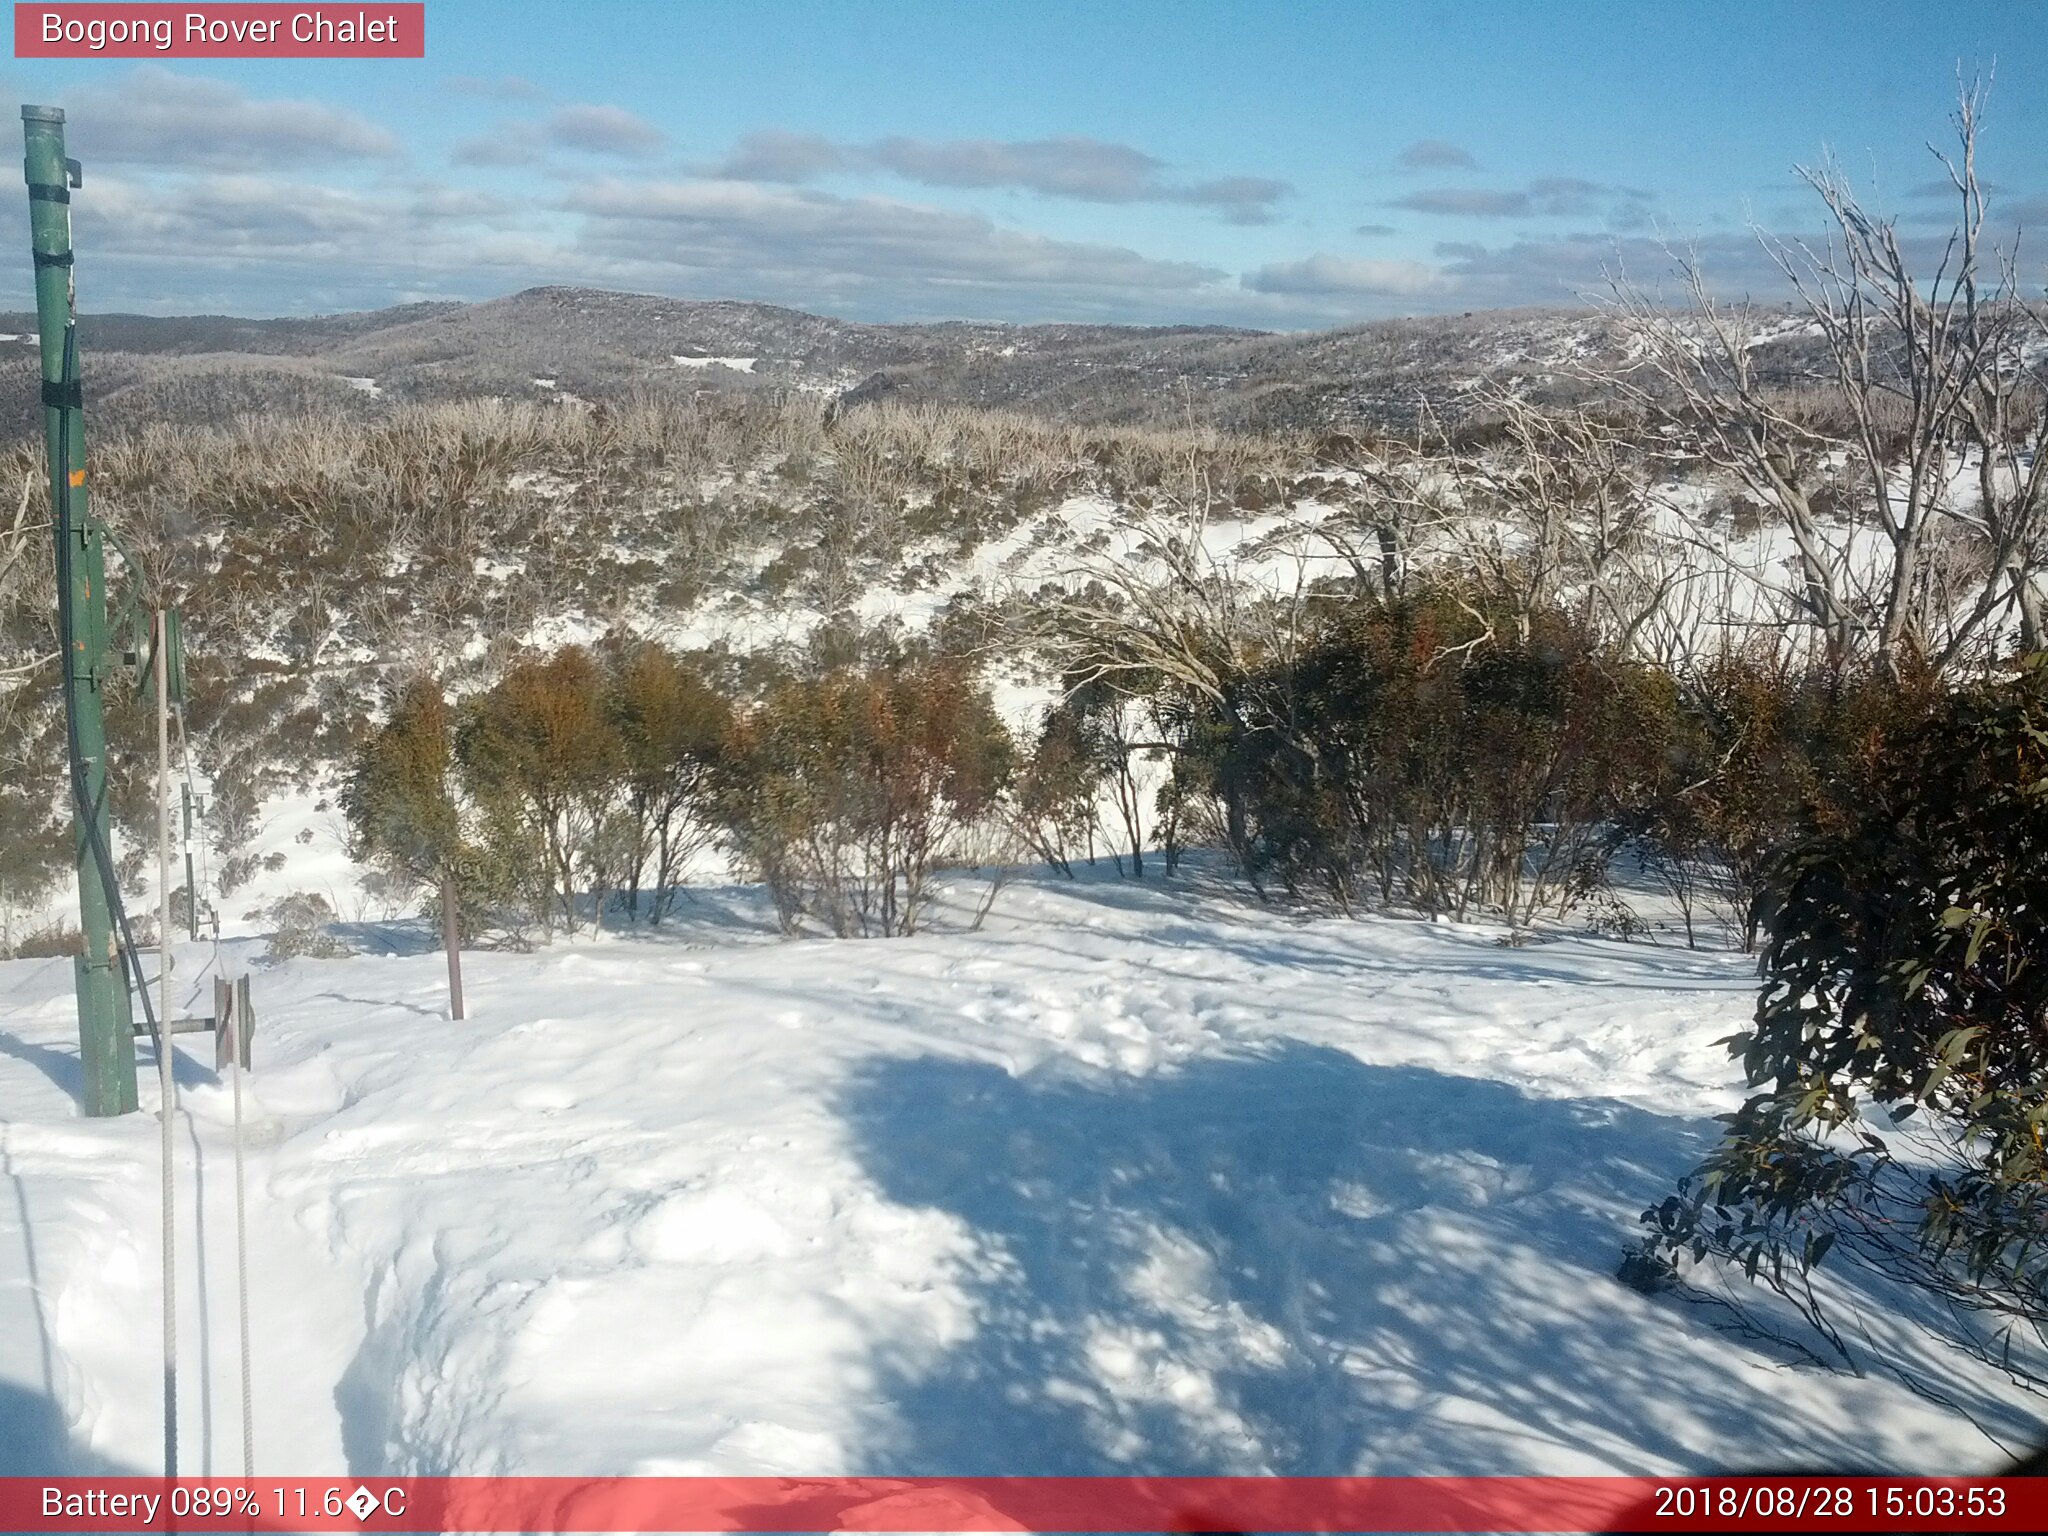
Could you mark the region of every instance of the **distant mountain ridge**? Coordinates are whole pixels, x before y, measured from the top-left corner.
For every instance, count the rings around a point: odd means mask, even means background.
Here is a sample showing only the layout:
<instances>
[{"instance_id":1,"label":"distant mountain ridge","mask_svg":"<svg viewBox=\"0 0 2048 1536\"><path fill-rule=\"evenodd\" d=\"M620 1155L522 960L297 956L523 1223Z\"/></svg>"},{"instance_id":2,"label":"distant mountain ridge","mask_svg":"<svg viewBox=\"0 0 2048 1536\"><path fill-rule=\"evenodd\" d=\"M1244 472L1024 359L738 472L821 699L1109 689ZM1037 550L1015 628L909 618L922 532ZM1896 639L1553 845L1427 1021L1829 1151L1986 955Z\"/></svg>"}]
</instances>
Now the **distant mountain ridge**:
<instances>
[{"instance_id":1,"label":"distant mountain ridge","mask_svg":"<svg viewBox=\"0 0 2048 1536\"><path fill-rule=\"evenodd\" d=\"M885 397L1019 410L1089 423L1190 419L1231 427L1324 429L1411 422L1423 401L1455 415L1459 400L1490 381L1538 396L1581 392L1562 369L1616 354L1612 321L1593 311L1519 310L1385 321L1310 333L1271 333L1216 326L1131 327L1093 324L865 323L753 302L693 300L552 285L475 303L439 302L312 318L83 316L79 326L89 392L117 418L194 419L261 408L271 396L283 407L487 394L599 398L635 387L797 390L854 402ZM22 430L34 420L33 314L0 312L0 330L22 338L0 352L6 424Z\"/></svg>"}]
</instances>

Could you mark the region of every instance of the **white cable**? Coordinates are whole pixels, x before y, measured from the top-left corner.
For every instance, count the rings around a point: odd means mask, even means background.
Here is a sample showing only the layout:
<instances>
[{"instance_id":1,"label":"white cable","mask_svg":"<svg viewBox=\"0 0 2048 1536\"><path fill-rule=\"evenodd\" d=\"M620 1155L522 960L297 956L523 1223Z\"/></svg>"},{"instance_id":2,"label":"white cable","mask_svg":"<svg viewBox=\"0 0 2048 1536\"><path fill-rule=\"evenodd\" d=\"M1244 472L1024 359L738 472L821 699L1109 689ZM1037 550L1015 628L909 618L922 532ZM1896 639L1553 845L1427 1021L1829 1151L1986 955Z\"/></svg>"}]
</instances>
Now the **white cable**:
<instances>
[{"instance_id":1,"label":"white cable","mask_svg":"<svg viewBox=\"0 0 2048 1536\"><path fill-rule=\"evenodd\" d=\"M157 700L159 849L159 906L158 1047L161 1109L164 1401L165 1477L177 1476L177 1432L174 1143L172 1121L176 1102L170 1008L169 872L170 860L168 793L169 736L166 628L163 609L155 614L155 680Z\"/></svg>"},{"instance_id":2,"label":"white cable","mask_svg":"<svg viewBox=\"0 0 2048 1536\"><path fill-rule=\"evenodd\" d=\"M240 1344L243 1476L254 1476L252 1392L252 1357L250 1337L249 1277L243 1134L242 1061L249 1024L240 1007L238 998L232 1009L235 1033L232 1062L234 1171Z\"/></svg>"},{"instance_id":3,"label":"white cable","mask_svg":"<svg viewBox=\"0 0 2048 1536\"><path fill-rule=\"evenodd\" d=\"M254 1476L251 1320L250 1316L249 1249L247 1232L242 1063L249 1023L239 1007L239 993L231 985L226 1009L233 1024L231 1075L233 1112L233 1151L235 1200L243 1476ZM210 881L206 813L194 781L191 749L182 705L176 712L183 778L192 800L194 819L198 828L199 880ZM211 924L210 957L194 979L194 991L210 970L225 975L218 923ZM198 903L198 890L188 890L188 900ZM219 1020L216 1029L227 1027L228 1020Z\"/></svg>"},{"instance_id":4,"label":"white cable","mask_svg":"<svg viewBox=\"0 0 2048 1536\"><path fill-rule=\"evenodd\" d=\"M230 987L227 1006L233 1029L231 1072L233 1115L233 1153L234 1171L243 1476L254 1476L251 1321L247 1224L242 1061L249 1025L239 1006L239 993ZM203 802L193 782L192 756L182 706L177 710L178 736L185 784L192 797L193 812L199 831L200 879L211 879L207 862L206 820ZM210 959L194 979L195 989L209 970L225 974L217 923L212 925ZM188 900L197 903L197 890L188 890ZM216 1029L227 1027L228 1020L219 1020Z\"/></svg>"}]
</instances>

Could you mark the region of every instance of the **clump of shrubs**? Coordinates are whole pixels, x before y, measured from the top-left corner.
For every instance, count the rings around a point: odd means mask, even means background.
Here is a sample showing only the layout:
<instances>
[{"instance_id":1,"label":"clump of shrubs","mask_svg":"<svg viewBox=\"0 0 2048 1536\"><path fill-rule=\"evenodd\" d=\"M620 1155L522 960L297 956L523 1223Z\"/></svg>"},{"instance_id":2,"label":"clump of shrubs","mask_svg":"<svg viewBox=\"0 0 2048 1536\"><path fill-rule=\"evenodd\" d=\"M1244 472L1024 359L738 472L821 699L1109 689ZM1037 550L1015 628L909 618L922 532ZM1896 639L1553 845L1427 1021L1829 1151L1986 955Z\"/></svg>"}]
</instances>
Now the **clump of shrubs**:
<instances>
[{"instance_id":1,"label":"clump of shrubs","mask_svg":"<svg viewBox=\"0 0 2048 1536\"><path fill-rule=\"evenodd\" d=\"M955 662L922 662L890 667L845 667L780 683L755 707L740 714L717 772L714 815L734 854L766 883L785 930L809 917L840 937L905 935L916 931L928 905L933 874L965 853L971 832L995 817L1012 772L1013 743L984 690Z\"/></svg>"},{"instance_id":2,"label":"clump of shrubs","mask_svg":"<svg viewBox=\"0 0 2048 1536\"><path fill-rule=\"evenodd\" d=\"M814 925L840 937L911 934L927 913L934 874L988 846L984 831L1003 816L1013 746L984 689L960 663L853 653L769 679L748 698L726 684L718 657L677 654L649 642L619 638L515 662L495 685L452 705L434 681L414 678L392 695L385 723L363 743L343 797L355 856L430 898L452 887L472 934L504 921L574 931L584 920L660 923L696 855L715 844L767 887L787 932Z\"/></svg>"},{"instance_id":3,"label":"clump of shrubs","mask_svg":"<svg viewBox=\"0 0 2048 1536\"><path fill-rule=\"evenodd\" d=\"M1809 815L1832 824L1853 813L1898 733L1925 719L1942 695L1932 674L1909 667L1797 666L1782 649L1729 649L1677 670L1650 663L1600 628L1588 607L1522 601L1477 586L1419 584L1409 589L1328 591L1262 634L1255 614L1244 636L1154 633L1132 652L1177 659L1146 666L1108 648L1067 683L1018 779L1017 808L1024 841L1058 869L1102 835L1121 840L1142 875L1149 831L1171 866L1186 843L1219 843L1258 894L1327 900L1338 906L1505 918L1512 927L1576 911L1621 937L1648 932L1611 877L1618 861L1634 865L1675 900L1689 944L1714 926L1751 948L1777 879L1774 860ZM1146 755L1168 764L1146 818L1131 764Z\"/></svg>"},{"instance_id":4,"label":"clump of shrubs","mask_svg":"<svg viewBox=\"0 0 2048 1536\"><path fill-rule=\"evenodd\" d=\"M1808 822L1837 826L1857 813L1891 743L1938 707L1942 694L1937 678L1920 670L1891 671L1873 666L1822 669L1796 667L1773 648L1732 649L1706 660L1678 679L1679 712L1668 743L1671 760L1660 793L1627 811L1624 824L1646 870L1676 900L1689 944L1697 941L1700 918L1721 917L1745 952L1755 948L1782 851L1801 837Z\"/></svg>"},{"instance_id":5,"label":"clump of shrubs","mask_svg":"<svg viewBox=\"0 0 2048 1536\"><path fill-rule=\"evenodd\" d=\"M1174 764L1176 793L1213 800L1226 843L1255 887L1326 895L1346 907L1395 904L1455 915L1486 909L1519 923L1542 911L1562 911L1600 884L1621 810L1650 798L1666 774L1676 695L1667 675L1608 653L1589 629L1558 610L1535 613L1526 634L1455 592L1426 592L1390 603L1358 602L1338 607L1309 645L1234 682L1226 697L1186 711Z\"/></svg>"}]
</instances>

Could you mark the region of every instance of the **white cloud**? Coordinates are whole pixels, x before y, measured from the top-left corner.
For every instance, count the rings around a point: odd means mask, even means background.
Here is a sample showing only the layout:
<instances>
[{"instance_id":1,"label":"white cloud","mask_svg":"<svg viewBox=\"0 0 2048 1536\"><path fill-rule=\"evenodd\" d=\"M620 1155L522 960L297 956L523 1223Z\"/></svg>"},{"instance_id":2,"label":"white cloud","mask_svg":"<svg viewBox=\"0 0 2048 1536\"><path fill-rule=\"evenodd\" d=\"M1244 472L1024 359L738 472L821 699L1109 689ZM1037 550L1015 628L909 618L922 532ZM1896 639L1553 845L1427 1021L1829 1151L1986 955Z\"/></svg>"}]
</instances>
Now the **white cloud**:
<instances>
[{"instance_id":1,"label":"white cloud","mask_svg":"<svg viewBox=\"0 0 2048 1536\"><path fill-rule=\"evenodd\" d=\"M538 164L544 155L536 134L524 125L507 125L498 132L467 139L454 146L449 157L454 164L484 168L514 167Z\"/></svg>"},{"instance_id":2,"label":"white cloud","mask_svg":"<svg viewBox=\"0 0 2048 1536\"><path fill-rule=\"evenodd\" d=\"M1292 191L1287 182L1271 177L1231 176L1186 184L1167 179L1165 162L1132 146L1077 135L1025 141L982 139L927 140L896 136L865 144L840 143L818 135L769 128L745 135L711 174L736 179L797 184L840 171L883 171L923 185L954 188L1017 189L1046 196L1101 203L1175 203L1212 209L1233 224L1270 223L1275 205Z\"/></svg>"},{"instance_id":3,"label":"white cloud","mask_svg":"<svg viewBox=\"0 0 2048 1536\"><path fill-rule=\"evenodd\" d=\"M1293 262L1267 265L1243 276L1243 287L1265 294L1304 296L1349 296L1420 297L1442 294L1452 286L1440 270L1425 263L1407 260L1355 259L1321 253Z\"/></svg>"},{"instance_id":4,"label":"white cloud","mask_svg":"<svg viewBox=\"0 0 2048 1536\"><path fill-rule=\"evenodd\" d=\"M1609 217L1621 223L1642 223L1652 194L1632 188L1611 186L1580 177L1554 176L1538 178L1517 189L1431 188L1414 191L1393 200L1392 206L1430 214L1473 217L1574 217L1607 208Z\"/></svg>"},{"instance_id":5,"label":"white cloud","mask_svg":"<svg viewBox=\"0 0 2048 1536\"><path fill-rule=\"evenodd\" d=\"M610 105L576 104L557 109L542 124L548 139L562 147L593 153L641 158L659 152L667 138L657 127L625 109Z\"/></svg>"},{"instance_id":6,"label":"white cloud","mask_svg":"<svg viewBox=\"0 0 2048 1536\"><path fill-rule=\"evenodd\" d=\"M1477 161L1469 151L1458 145L1443 140L1429 139L1409 143L1396 157L1397 166L1408 170L1431 169L1477 169Z\"/></svg>"},{"instance_id":7,"label":"white cloud","mask_svg":"<svg viewBox=\"0 0 2048 1536\"><path fill-rule=\"evenodd\" d=\"M716 167L713 174L744 180L796 183L845 167L849 162L848 151L822 136L777 129L763 129L744 135L726 160Z\"/></svg>"},{"instance_id":8,"label":"white cloud","mask_svg":"<svg viewBox=\"0 0 2048 1536\"><path fill-rule=\"evenodd\" d=\"M83 161L181 169L264 170L397 157L401 149L394 135L356 114L316 102L281 99L260 101L225 83L145 66L110 84L85 87L73 93L68 126L70 142Z\"/></svg>"},{"instance_id":9,"label":"white cloud","mask_svg":"<svg viewBox=\"0 0 2048 1536\"><path fill-rule=\"evenodd\" d=\"M1218 280L1225 274L1194 263L1156 260L1117 246L1070 242L997 226L983 217L892 200L709 179L677 182L609 181L572 193L568 205L589 217L584 240L600 252L696 270L738 269L883 284L1185 290Z\"/></svg>"}]
</instances>

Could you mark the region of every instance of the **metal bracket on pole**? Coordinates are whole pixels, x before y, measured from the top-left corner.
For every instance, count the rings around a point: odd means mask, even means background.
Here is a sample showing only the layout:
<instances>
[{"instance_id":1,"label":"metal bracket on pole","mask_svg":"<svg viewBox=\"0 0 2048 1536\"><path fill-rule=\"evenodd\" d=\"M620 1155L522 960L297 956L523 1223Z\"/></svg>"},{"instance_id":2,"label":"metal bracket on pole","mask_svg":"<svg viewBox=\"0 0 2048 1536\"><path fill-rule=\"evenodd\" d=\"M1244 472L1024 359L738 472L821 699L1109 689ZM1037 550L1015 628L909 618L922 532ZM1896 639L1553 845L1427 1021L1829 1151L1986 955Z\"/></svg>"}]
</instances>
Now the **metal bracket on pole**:
<instances>
[{"instance_id":1,"label":"metal bracket on pole","mask_svg":"<svg viewBox=\"0 0 2048 1536\"><path fill-rule=\"evenodd\" d=\"M232 981L217 977L214 982L214 1012L208 1016L190 1016L166 1020L163 1026L169 1035L210 1033L214 1036L216 1070L224 1072L237 1058L243 1071L252 1069L251 1048L257 1021L251 998L249 977L244 975ZM145 1033L144 1027L138 1023L131 1028L138 1038Z\"/></svg>"}]
</instances>

